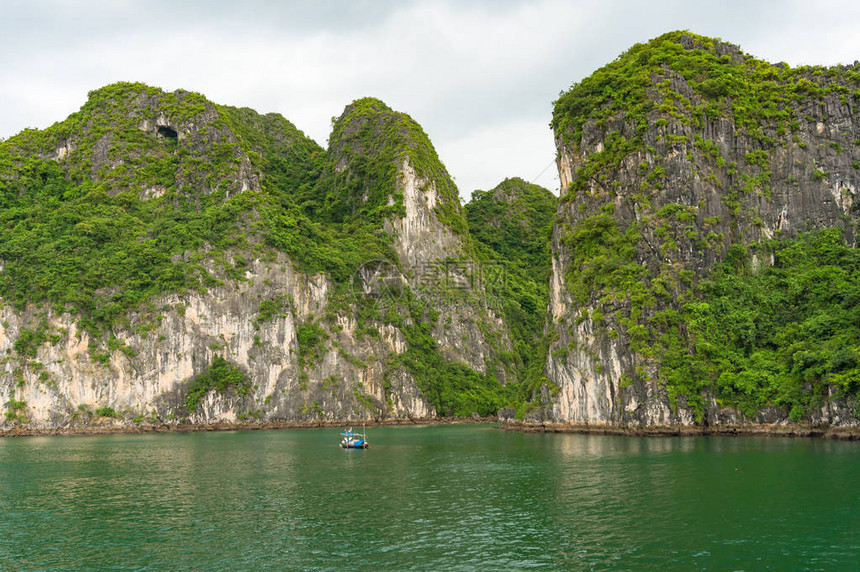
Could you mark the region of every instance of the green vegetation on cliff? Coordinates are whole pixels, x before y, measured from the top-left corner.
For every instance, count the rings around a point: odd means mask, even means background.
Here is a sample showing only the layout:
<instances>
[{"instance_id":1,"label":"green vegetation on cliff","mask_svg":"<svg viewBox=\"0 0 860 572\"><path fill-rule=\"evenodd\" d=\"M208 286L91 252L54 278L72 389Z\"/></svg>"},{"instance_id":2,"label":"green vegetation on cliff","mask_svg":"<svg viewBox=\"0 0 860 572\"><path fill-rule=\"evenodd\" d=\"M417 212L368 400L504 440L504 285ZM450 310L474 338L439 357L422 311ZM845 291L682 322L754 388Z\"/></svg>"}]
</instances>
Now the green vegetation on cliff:
<instances>
[{"instance_id":1,"label":"green vegetation on cliff","mask_svg":"<svg viewBox=\"0 0 860 572\"><path fill-rule=\"evenodd\" d=\"M217 286L224 278L242 280L248 256L266 256L267 247L286 252L300 269L309 273L326 272L337 282L346 284L360 263L372 258L394 258L389 238L377 224L362 219L345 223L327 222L317 214L325 197L339 192L322 173L326 161L323 150L280 116L212 104L199 95L185 92L169 93L141 84L118 83L92 92L81 111L44 131L28 130L0 144L0 262L0 296L15 304L48 302L58 310L80 314L86 327L95 333L155 295ZM255 172L261 173L256 187Z\"/></svg>"},{"instance_id":2,"label":"green vegetation on cliff","mask_svg":"<svg viewBox=\"0 0 860 572\"><path fill-rule=\"evenodd\" d=\"M294 175L291 180L275 184L263 182L272 207L264 212L267 243L287 253L307 272L326 272L337 284L346 285L362 263L374 260L386 260L398 267L399 261L392 247L392 236L384 228L385 221L404 216L405 212L398 174L406 160L419 178L433 182L439 198L436 213L440 220L455 232L464 233L467 227L460 212L458 191L422 128L408 115L394 111L376 98L365 98L353 101L333 123L328 152L314 156L315 162L299 166L302 175L313 178L311 184ZM296 168L288 162L283 169Z\"/></svg>"},{"instance_id":3,"label":"green vegetation on cliff","mask_svg":"<svg viewBox=\"0 0 860 572\"><path fill-rule=\"evenodd\" d=\"M403 331L408 343L407 351L393 359L391 366L402 366L413 375L419 388L427 399L436 409L439 415L467 417L473 414L484 416L494 415L502 408L516 402L519 384L515 382L503 386L494 373L480 373L461 363L445 359L440 350L439 343L430 333L441 317L439 313L421 299L407 291L401 300L402 306L393 322Z\"/></svg>"},{"instance_id":4,"label":"green vegetation on cliff","mask_svg":"<svg viewBox=\"0 0 860 572\"><path fill-rule=\"evenodd\" d=\"M271 187L284 180L292 186L300 186L296 172L308 171L308 156L320 151L288 122L243 111L215 106L196 94L168 94L141 84L116 84L93 92L81 111L42 132L29 130L0 144L0 258L4 266L0 278L0 296L15 304L48 302L58 310L80 314L86 327L96 332L155 295L220 284L210 269L230 278L240 278L245 260L223 256L228 250L251 250L247 213L266 209L259 192L242 191L241 157L243 150L264 170L272 172ZM237 138L226 124L235 123L237 114L252 115L270 131L256 141ZM288 173L279 179L274 164L274 146L289 159ZM179 134L171 127L193 118L198 121L199 133ZM153 123L159 114L166 125L157 129Z\"/></svg>"},{"instance_id":5,"label":"green vegetation on cliff","mask_svg":"<svg viewBox=\"0 0 860 572\"><path fill-rule=\"evenodd\" d=\"M758 268L751 265L752 253L740 245L733 246L725 260L708 280L702 280L678 311L668 310L652 317L666 333L657 340L653 351L661 360L660 376L674 399L683 396L699 416L704 412L703 393L713 395L724 405L737 406L750 417L763 408L777 406L789 411L792 420L799 421L814 409L821 410L831 399L857 401L860 396L860 251L846 245L840 229L831 229L784 241L770 241L755 248L757 261L773 255L773 266Z\"/></svg>"},{"instance_id":6,"label":"green vegetation on cliff","mask_svg":"<svg viewBox=\"0 0 860 572\"><path fill-rule=\"evenodd\" d=\"M465 207L470 232L473 238L489 247L505 260L535 274L539 282L546 282L548 278L550 256L549 241L558 199L548 190L515 177L505 180L490 191L474 191L470 202Z\"/></svg>"},{"instance_id":7,"label":"green vegetation on cliff","mask_svg":"<svg viewBox=\"0 0 860 572\"><path fill-rule=\"evenodd\" d=\"M693 120L700 122L705 118L731 117L736 125L762 137L761 124L774 123L788 129L796 119L798 103L834 92L856 99L860 96L860 70L805 66L793 68L785 64L771 64L742 53L736 46L685 31L674 31L643 44L637 44L615 60L573 86L556 100L551 126L568 143L578 143L584 125L590 121L603 122L622 113L640 136L649 127L648 114L653 111L676 113L682 108L692 111ZM693 101L670 88L673 73L683 77L699 101Z\"/></svg>"},{"instance_id":8,"label":"green vegetation on cliff","mask_svg":"<svg viewBox=\"0 0 860 572\"><path fill-rule=\"evenodd\" d=\"M760 189L767 195L770 176L768 153L800 130L801 122L818 121L825 96L837 94L842 105L850 107L860 101L860 68L811 66L791 67L786 64L772 64L743 53L735 45L677 30L643 44L638 44L561 95L555 103L551 125L567 147L578 148L589 125L604 133L604 149L589 154L571 184L571 191L581 191L596 184L608 188L614 183L613 171L618 168L623 158L633 152L655 152L645 146L644 137L674 123L701 129L715 118L730 119L737 130L756 142L757 148L744 158L744 164L757 167L741 174L737 187L745 191ZM725 166L716 146L704 133L695 141L672 132L665 136L666 143L696 145L711 155L719 167ZM649 183L658 184L660 173L655 170ZM736 190L725 189L727 197L731 201ZM568 200L574 196L562 189L563 199Z\"/></svg>"},{"instance_id":9,"label":"green vegetation on cliff","mask_svg":"<svg viewBox=\"0 0 860 572\"><path fill-rule=\"evenodd\" d=\"M251 386L251 382L245 373L234 364L216 355L211 366L190 380L185 399L185 404L189 412L196 411L201 400L203 400L209 392L213 391L221 396L229 391L238 396L246 396Z\"/></svg>"},{"instance_id":10,"label":"green vegetation on cliff","mask_svg":"<svg viewBox=\"0 0 860 572\"><path fill-rule=\"evenodd\" d=\"M434 183L439 199L437 214L442 222L460 234L465 232L465 222L459 211L459 195L457 189L425 132L409 115L394 111L376 98L364 98L352 102L334 124L329 140L330 151L316 195L324 198L324 204L313 205L312 209L322 212L326 220L336 222L359 222L379 226L385 220L394 216L402 217L405 213L402 194L393 192L399 183L397 176L403 165L407 161L418 177Z\"/></svg>"},{"instance_id":11,"label":"green vegetation on cliff","mask_svg":"<svg viewBox=\"0 0 860 572\"><path fill-rule=\"evenodd\" d=\"M464 206L471 236L486 250L486 259L500 262L504 269L503 292L498 299L514 339L515 350L522 367L519 375L524 385L520 390L519 402L530 401L546 381L542 371L546 357L546 346L544 338L545 314L548 303L548 286L551 264L549 243L558 200L549 190L516 177L505 180L491 190L473 192L471 201Z\"/></svg>"},{"instance_id":12,"label":"green vegetation on cliff","mask_svg":"<svg viewBox=\"0 0 860 572\"><path fill-rule=\"evenodd\" d=\"M858 280L856 250L845 243L857 232L855 147L856 115L860 101L860 67L793 67L759 61L730 44L684 32L673 32L634 47L560 96L555 106L552 125L562 142L559 150L572 168L570 188L563 190L559 223L566 284L575 305L570 322L591 319L601 340L619 340L635 365L622 374L621 389L656 381L667 390L672 407L687 406L701 422L714 399L751 417L770 407L781 408L795 420L814 417L832 399L855 404L858 396L856 302ZM559 359L576 345L575 339L568 348L557 348ZM797 230L814 231L797 239Z\"/></svg>"}]
</instances>

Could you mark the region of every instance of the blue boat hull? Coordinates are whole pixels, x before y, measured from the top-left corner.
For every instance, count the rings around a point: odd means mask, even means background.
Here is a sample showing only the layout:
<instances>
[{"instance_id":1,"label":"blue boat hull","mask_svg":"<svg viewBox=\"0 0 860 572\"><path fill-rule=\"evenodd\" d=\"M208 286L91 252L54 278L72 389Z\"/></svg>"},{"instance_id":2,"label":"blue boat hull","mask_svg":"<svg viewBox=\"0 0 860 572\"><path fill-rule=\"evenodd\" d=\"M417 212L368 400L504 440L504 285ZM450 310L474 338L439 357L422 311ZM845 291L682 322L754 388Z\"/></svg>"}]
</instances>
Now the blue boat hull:
<instances>
[{"instance_id":1,"label":"blue boat hull","mask_svg":"<svg viewBox=\"0 0 860 572\"><path fill-rule=\"evenodd\" d=\"M361 440L357 441L353 441L346 443L341 443L341 448L354 449L364 449L368 448L368 442Z\"/></svg>"}]
</instances>

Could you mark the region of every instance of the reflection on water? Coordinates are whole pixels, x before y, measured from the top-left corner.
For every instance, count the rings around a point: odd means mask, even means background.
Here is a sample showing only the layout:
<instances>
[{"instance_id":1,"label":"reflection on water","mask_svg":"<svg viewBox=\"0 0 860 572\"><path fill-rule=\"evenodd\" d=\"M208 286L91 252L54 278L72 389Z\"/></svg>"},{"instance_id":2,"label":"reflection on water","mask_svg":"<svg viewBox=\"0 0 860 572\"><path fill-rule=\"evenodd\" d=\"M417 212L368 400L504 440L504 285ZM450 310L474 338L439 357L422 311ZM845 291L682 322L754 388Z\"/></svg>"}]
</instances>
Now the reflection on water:
<instances>
[{"instance_id":1,"label":"reflection on water","mask_svg":"<svg viewBox=\"0 0 860 572\"><path fill-rule=\"evenodd\" d=\"M338 430L318 430L0 440L0 570L136 569L147 570L420 569L424 570L597 569L625 570L659 566L668 570L719 569L851 568L860 557L860 495L854 483L860 467L860 444L809 440L741 438L645 438L507 433L483 426L372 428L370 450L346 451L338 448Z\"/></svg>"}]
</instances>

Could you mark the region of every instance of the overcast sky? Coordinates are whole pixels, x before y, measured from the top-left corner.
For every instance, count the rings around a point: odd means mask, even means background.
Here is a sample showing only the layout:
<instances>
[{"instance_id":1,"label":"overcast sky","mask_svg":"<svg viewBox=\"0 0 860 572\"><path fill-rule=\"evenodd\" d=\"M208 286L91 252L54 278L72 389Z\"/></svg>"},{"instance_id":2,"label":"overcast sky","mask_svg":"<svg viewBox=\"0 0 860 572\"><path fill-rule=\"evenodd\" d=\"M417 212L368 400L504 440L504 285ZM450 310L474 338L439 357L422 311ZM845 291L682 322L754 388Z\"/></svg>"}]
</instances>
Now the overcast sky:
<instances>
[{"instance_id":1,"label":"overcast sky","mask_svg":"<svg viewBox=\"0 0 860 572\"><path fill-rule=\"evenodd\" d=\"M424 127L467 201L474 189L490 189L506 177L519 176L558 192L550 119L553 101L560 93L633 45L672 30L683 29L739 44L744 51L773 62L784 61L794 65L852 63L860 57L860 1L790 0L693 1L689 0L612 1L388 1L138 0L0 0L0 137L8 137L27 127L45 128L80 108L90 90L118 81L139 81L169 90L181 88L202 93L214 102L280 113L325 147L332 119L354 98L376 96L398 111L407 112Z\"/></svg>"}]
</instances>

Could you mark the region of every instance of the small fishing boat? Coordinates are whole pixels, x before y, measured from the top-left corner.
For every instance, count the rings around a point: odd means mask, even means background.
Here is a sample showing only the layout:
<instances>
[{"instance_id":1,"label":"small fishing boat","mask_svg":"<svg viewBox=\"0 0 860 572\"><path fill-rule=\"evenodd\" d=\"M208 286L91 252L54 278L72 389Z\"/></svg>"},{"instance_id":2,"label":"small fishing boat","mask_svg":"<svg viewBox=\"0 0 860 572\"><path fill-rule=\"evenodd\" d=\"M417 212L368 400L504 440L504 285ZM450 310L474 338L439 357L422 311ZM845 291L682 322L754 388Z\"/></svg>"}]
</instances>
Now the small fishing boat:
<instances>
[{"instance_id":1,"label":"small fishing boat","mask_svg":"<svg viewBox=\"0 0 860 572\"><path fill-rule=\"evenodd\" d=\"M364 449L368 448L368 443L366 439L366 434L363 428L363 432L355 432L351 427L349 430L341 433L342 438L340 444L341 447L347 449Z\"/></svg>"}]
</instances>

